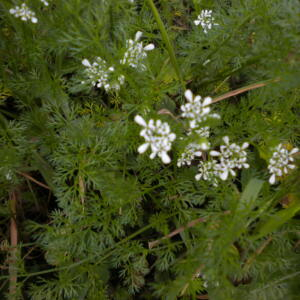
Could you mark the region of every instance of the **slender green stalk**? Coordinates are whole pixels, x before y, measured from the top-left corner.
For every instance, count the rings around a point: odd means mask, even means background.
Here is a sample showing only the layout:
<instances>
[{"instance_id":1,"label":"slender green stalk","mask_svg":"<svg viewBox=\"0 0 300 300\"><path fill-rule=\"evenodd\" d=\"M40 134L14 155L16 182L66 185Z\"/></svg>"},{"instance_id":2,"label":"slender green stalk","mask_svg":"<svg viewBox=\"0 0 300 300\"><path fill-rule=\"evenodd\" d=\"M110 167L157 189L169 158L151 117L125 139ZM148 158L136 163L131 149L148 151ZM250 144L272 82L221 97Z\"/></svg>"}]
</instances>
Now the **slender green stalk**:
<instances>
[{"instance_id":1,"label":"slender green stalk","mask_svg":"<svg viewBox=\"0 0 300 300\"><path fill-rule=\"evenodd\" d=\"M150 6L153 13L155 19L158 25L160 31L162 35L163 40L165 44L171 60L171 62L174 68L179 81L181 82L183 89L185 89L185 84L181 75L181 74L177 61L174 50L164 25L161 19L158 11L152 0L148 0L149 6Z\"/></svg>"}]
</instances>

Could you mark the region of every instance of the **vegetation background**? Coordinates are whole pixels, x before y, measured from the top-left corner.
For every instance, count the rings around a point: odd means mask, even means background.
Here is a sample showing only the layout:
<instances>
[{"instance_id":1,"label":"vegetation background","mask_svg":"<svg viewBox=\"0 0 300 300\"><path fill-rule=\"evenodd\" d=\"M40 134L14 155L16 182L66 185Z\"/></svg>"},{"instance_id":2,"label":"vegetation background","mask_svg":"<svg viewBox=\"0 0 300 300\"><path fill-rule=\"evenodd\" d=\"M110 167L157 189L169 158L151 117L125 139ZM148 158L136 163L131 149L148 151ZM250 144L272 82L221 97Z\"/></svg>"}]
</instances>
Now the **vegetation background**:
<instances>
[{"instance_id":1,"label":"vegetation background","mask_svg":"<svg viewBox=\"0 0 300 300\"><path fill-rule=\"evenodd\" d=\"M107 299L122 300L131 299L300 300L300 224L298 212L300 208L299 169L270 187L267 166L273 147L281 142L289 149L300 145L300 91L299 86L300 2L296 0L162 0L158 1L98 0L49 0L49 7L38 0L29 0L25 2L36 14L39 23L25 22L9 13L9 9L22 3L16 0L2 0L0 4L0 159L0 228L1 246L0 295L9 299ZM250 142L248 155L251 168L240 172L237 177L214 187L204 181L195 181L196 165L179 169L175 163L182 150L180 142L173 144L171 165L163 165L159 159L150 160L147 155L138 155L137 149L141 142L139 127L133 120L136 114L165 120L180 135L179 125L169 114L157 115L162 108L177 116L187 87L198 95L217 97L229 93L223 100L213 104L213 109L221 115L221 120L212 127L211 146L218 146L225 134L237 143ZM119 92L110 92L80 83L84 78L82 60L86 58L92 61L97 55L103 58L126 78ZM149 53L145 62L147 70L142 72L119 63L124 52L126 40L132 39L137 31L143 31L143 44L155 43L155 49ZM203 9L211 9L217 24L207 34L193 22ZM244 93L230 93L244 87Z\"/></svg>"}]
</instances>

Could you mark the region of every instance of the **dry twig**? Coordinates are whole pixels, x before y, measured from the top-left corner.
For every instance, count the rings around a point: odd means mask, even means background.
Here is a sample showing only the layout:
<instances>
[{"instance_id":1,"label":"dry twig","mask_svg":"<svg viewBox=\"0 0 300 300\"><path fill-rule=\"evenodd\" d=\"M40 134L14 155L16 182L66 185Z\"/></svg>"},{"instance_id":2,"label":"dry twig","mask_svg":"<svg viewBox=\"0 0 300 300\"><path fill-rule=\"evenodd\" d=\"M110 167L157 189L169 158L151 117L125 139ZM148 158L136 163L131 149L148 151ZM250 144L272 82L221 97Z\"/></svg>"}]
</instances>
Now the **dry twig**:
<instances>
[{"instance_id":1,"label":"dry twig","mask_svg":"<svg viewBox=\"0 0 300 300\"><path fill-rule=\"evenodd\" d=\"M9 256L9 294L12 299L13 299L16 294L17 284L17 254L18 248L17 250L18 240L18 231L16 219L17 215L17 210L18 192L15 190L10 193L9 198L11 212L10 227L10 240L11 244Z\"/></svg>"},{"instance_id":2,"label":"dry twig","mask_svg":"<svg viewBox=\"0 0 300 300\"><path fill-rule=\"evenodd\" d=\"M17 173L28 179L33 182L42 187L46 189L51 190L51 188L43 183L40 182L29 175L29 174L18 171L17 172Z\"/></svg>"},{"instance_id":3,"label":"dry twig","mask_svg":"<svg viewBox=\"0 0 300 300\"><path fill-rule=\"evenodd\" d=\"M250 90L253 90L258 88L263 87L271 83L272 83L280 81L280 78L276 78L276 79L265 81L266 82L257 83L244 87L234 90L217 97L213 99L212 103L215 103L228 98L232 97Z\"/></svg>"}]
</instances>

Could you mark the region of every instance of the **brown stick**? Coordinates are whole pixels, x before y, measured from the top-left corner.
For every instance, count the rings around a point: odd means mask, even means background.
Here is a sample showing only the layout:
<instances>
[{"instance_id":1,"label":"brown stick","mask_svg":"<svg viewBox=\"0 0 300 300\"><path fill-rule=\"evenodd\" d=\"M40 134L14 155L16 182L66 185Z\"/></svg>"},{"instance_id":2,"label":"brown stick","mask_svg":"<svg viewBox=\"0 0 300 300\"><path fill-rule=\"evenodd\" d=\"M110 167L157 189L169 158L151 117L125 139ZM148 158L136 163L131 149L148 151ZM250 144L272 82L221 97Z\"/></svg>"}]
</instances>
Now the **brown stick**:
<instances>
[{"instance_id":1,"label":"brown stick","mask_svg":"<svg viewBox=\"0 0 300 300\"><path fill-rule=\"evenodd\" d=\"M270 235L269 238L263 242L261 246L257 249L253 255L249 257L245 263L244 268L243 266L244 271L248 271L251 265L257 256L260 255L267 246L272 240L272 238Z\"/></svg>"},{"instance_id":2,"label":"brown stick","mask_svg":"<svg viewBox=\"0 0 300 300\"><path fill-rule=\"evenodd\" d=\"M79 176L79 192L82 205L84 205L85 200L84 196L85 192L85 185L83 180L81 176Z\"/></svg>"},{"instance_id":3,"label":"brown stick","mask_svg":"<svg viewBox=\"0 0 300 300\"><path fill-rule=\"evenodd\" d=\"M195 297L198 299L209 299L208 295L199 295Z\"/></svg>"},{"instance_id":4,"label":"brown stick","mask_svg":"<svg viewBox=\"0 0 300 300\"><path fill-rule=\"evenodd\" d=\"M17 254L18 248L17 250L18 238L18 230L16 221L17 213L17 191L12 191L9 196L10 207L11 211L10 228L10 237L11 243L9 259L9 294L11 299L15 298L17 286Z\"/></svg>"},{"instance_id":5,"label":"brown stick","mask_svg":"<svg viewBox=\"0 0 300 300\"><path fill-rule=\"evenodd\" d=\"M185 226L183 226L173 231L167 235L159 239L148 243L148 245L149 249L150 249L156 246L164 240L172 237L182 232L187 228L192 227L201 222L205 222L207 220L204 218L199 218L190 222Z\"/></svg>"},{"instance_id":6,"label":"brown stick","mask_svg":"<svg viewBox=\"0 0 300 300\"><path fill-rule=\"evenodd\" d=\"M220 101L245 92L251 90L266 86L267 85L271 83L280 81L280 78L276 78L276 79L265 81L266 82L257 83L244 87L229 92L217 97L213 99L212 103L215 103Z\"/></svg>"},{"instance_id":7,"label":"brown stick","mask_svg":"<svg viewBox=\"0 0 300 300\"><path fill-rule=\"evenodd\" d=\"M32 177L26 173L22 173L24 172L17 171L17 173L28 179L33 182L42 187L46 189L51 190L51 188L46 185L45 184L40 182Z\"/></svg>"},{"instance_id":8,"label":"brown stick","mask_svg":"<svg viewBox=\"0 0 300 300\"><path fill-rule=\"evenodd\" d=\"M148 245L149 249L150 249L156 246L164 240L172 237L182 232L186 229L194 226L198 224L199 223L206 222L207 219L205 218L199 218L190 222L185 226L183 226L173 231L167 235L159 239L148 243ZM232 212L229 210L223 212L224 215L230 214Z\"/></svg>"}]
</instances>

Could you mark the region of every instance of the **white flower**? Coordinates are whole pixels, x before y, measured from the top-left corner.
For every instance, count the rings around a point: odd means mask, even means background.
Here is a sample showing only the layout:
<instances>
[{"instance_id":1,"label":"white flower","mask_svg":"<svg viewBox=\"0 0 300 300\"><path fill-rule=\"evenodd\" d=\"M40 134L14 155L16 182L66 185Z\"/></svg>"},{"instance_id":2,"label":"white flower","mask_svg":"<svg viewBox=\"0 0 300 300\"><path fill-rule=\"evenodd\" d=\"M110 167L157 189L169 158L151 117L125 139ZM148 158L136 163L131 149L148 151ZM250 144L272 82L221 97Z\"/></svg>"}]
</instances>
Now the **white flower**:
<instances>
[{"instance_id":1,"label":"white flower","mask_svg":"<svg viewBox=\"0 0 300 300\"><path fill-rule=\"evenodd\" d=\"M207 34L208 30L210 30L214 24L214 26L219 25L220 24L214 23L214 17L212 17L212 10L202 10L200 14L194 22L194 23L196 26L201 25L205 34Z\"/></svg>"},{"instance_id":2,"label":"white flower","mask_svg":"<svg viewBox=\"0 0 300 300\"><path fill-rule=\"evenodd\" d=\"M39 0L46 6L48 6L50 4L45 0Z\"/></svg>"},{"instance_id":3,"label":"white flower","mask_svg":"<svg viewBox=\"0 0 300 300\"><path fill-rule=\"evenodd\" d=\"M139 134L145 139L145 143L138 148L138 152L141 154L145 152L150 146L152 153L149 155L152 160L156 155L162 159L162 162L166 164L172 162L167 152L171 150L172 142L175 140L176 136L175 134L170 132L170 128L168 123L164 122L164 123L160 120L155 121L151 119L147 124L145 120L140 116L136 115L134 119L136 123L144 127Z\"/></svg>"},{"instance_id":4,"label":"white flower","mask_svg":"<svg viewBox=\"0 0 300 300\"><path fill-rule=\"evenodd\" d=\"M184 150L177 162L177 166L180 167L184 165L191 165L192 160L194 160L196 156L197 157L201 157L202 155L202 150L204 151L208 150L210 146L209 142L204 140L203 142L193 142L187 145ZM206 126L193 131L191 128L187 133L188 137L189 136L195 132L198 137L201 138L208 138L210 134L208 125Z\"/></svg>"},{"instance_id":5,"label":"white flower","mask_svg":"<svg viewBox=\"0 0 300 300\"><path fill-rule=\"evenodd\" d=\"M299 149L297 148L293 148L290 152L280 144L275 148L275 150L271 159L270 158L268 168L271 175L270 179L269 177L269 183L273 185L276 181L276 176L279 177L283 175L288 173L289 169L294 169L295 165L291 163L295 159L291 156L299 151Z\"/></svg>"},{"instance_id":6,"label":"white flower","mask_svg":"<svg viewBox=\"0 0 300 300\"><path fill-rule=\"evenodd\" d=\"M35 16L35 12L31 11L24 2L21 6L22 7L16 6L16 7L9 10L10 13L16 17L20 17L23 21L31 20L32 23L37 23L38 21L38 20Z\"/></svg>"},{"instance_id":7,"label":"white flower","mask_svg":"<svg viewBox=\"0 0 300 300\"><path fill-rule=\"evenodd\" d=\"M200 136L198 137L201 137L208 138L210 135L210 130L209 132L210 128L207 126L203 127L202 127L194 131Z\"/></svg>"},{"instance_id":8,"label":"white flower","mask_svg":"<svg viewBox=\"0 0 300 300\"><path fill-rule=\"evenodd\" d=\"M177 166L180 167L184 165L191 165L192 160L194 160L196 156L197 157L201 157L202 154L201 149L201 145L200 145L196 143L191 143L187 145L184 151L181 155L181 156L177 161Z\"/></svg>"},{"instance_id":9,"label":"white flower","mask_svg":"<svg viewBox=\"0 0 300 300\"><path fill-rule=\"evenodd\" d=\"M12 172L10 171L8 171L5 176L8 181L12 180Z\"/></svg>"},{"instance_id":10,"label":"white flower","mask_svg":"<svg viewBox=\"0 0 300 300\"><path fill-rule=\"evenodd\" d=\"M195 132L198 137L204 139L199 146L200 149L206 151L210 148L210 144L207 139L210 135L210 128L207 126L203 127L201 127L195 130L191 129L189 131L187 134L187 135L191 135L193 131L194 132Z\"/></svg>"},{"instance_id":11,"label":"white flower","mask_svg":"<svg viewBox=\"0 0 300 300\"><path fill-rule=\"evenodd\" d=\"M190 90L186 90L185 92L185 96L188 101L189 102L181 106L181 112L182 110L181 116L185 118L189 119L189 125L191 129L198 128L199 124L205 121L209 118L219 118L221 117L217 114L210 114L210 109L209 105L212 103L212 99L209 97L205 97L203 101L201 101L201 96L197 95L194 97L192 92Z\"/></svg>"},{"instance_id":12,"label":"white flower","mask_svg":"<svg viewBox=\"0 0 300 300\"><path fill-rule=\"evenodd\" d=\"M200 173L196 174L195 179L198 180L203 179L203 180L211 182L214 186L217 186L218 185L218 181L217 179L220 175L220 166L217 162L216 160L212 160L208 161L201 161L198 166L199 172Z\"/></svg>"},{"instance_id":13,"label":"white flower","mask_svg":"<svg viewBox=\"0 0 300 300\"><path fill-rule=\"evenodd\" d=\"M151 51L155 48L154 44L148 44L148 45L144 47L142 42L139 42L140 39L142 35L142 32L138 31L135 36L135 40L130 39L126 41L126 51L123 58L120 62L122 64L126 64L134 68L135 68L139 69L143 71L147 69L143 62L144 60L147 56L147 51Z\"/></svg>"},{"instance_id":14,"label":"white flower","mask_svg":"<svg viewBox=\"0 0 300 300\"><path fill-rule=\"evenodd\" d=\"M237 175L233 169L236 168L240 169L243 168L249 168L249 164L247 162L247 154L245 150L249 145L248 143L243 143L242 147L234 143L230 144L228 136L224 136L223 140L225 144L220 146L220 152L214 150L209 152L211 156L219 157L220 161L219 166L220 164L220 178L225 181L228 177L229 173L233 176Z\"/></svg>"},{"instance_id":15,"label":"white flower","mask_svg":"<svg viewBox=\"0 0 300 300\"><path fill-rule=\"evenodd\" d=\"M88 82L92 84L93 86L97 86L99 88L103 87L108 93L111 90L119 90L121 85L123 85L125 81L125 77L122 75L120 75L116 77L113 76L115 71L114 67L108 67L106 61L99 57L97 57L95 62L91 64L88 59L83 59L82 64L86 67L85 72L88 78ZM87 81L82 81L83 85Z\"/></svg>"}]
</instances>

